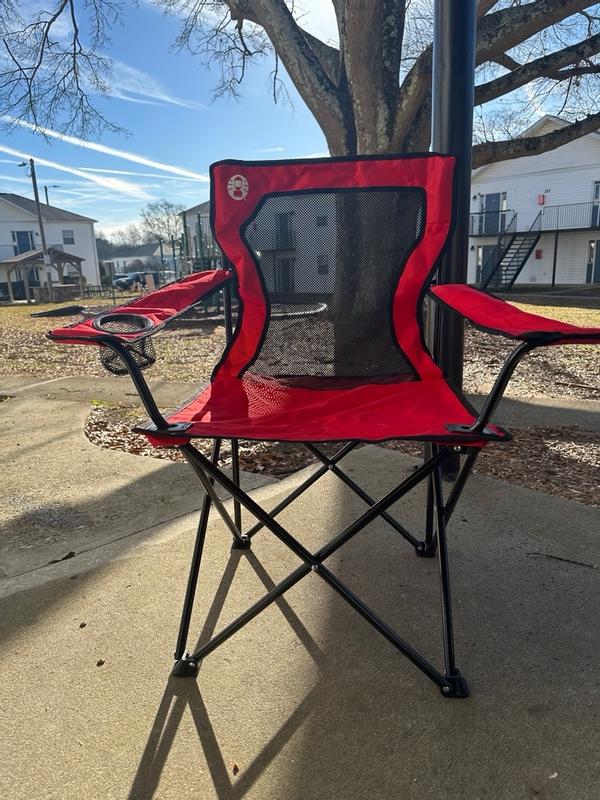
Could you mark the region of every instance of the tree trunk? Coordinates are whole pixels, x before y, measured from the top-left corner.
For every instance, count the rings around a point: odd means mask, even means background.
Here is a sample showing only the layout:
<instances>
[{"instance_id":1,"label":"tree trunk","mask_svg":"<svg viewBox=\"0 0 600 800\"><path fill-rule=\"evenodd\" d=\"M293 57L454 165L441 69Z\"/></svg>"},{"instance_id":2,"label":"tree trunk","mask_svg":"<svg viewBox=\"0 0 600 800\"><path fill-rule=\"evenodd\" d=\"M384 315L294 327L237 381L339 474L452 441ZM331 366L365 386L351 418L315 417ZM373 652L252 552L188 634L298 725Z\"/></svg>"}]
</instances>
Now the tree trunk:
<instances>
[{"instance_id":1,"label":"tree trunk","mask_svg":"<svg viewBox=\"0 0 600 800\"><path fill-rule=\"evenodd\" d=\"M335 343L334 352L335 374L345 376L378 376L408 374L411 369L398 348L393 330L392 309L393 296L406 259L417 239L421 222L420 205L420 194L414 190L381 190L373 189L341 194L336 197L336 246L335 289L330 315L333 322Z\"/></svg>"}]
</instances>

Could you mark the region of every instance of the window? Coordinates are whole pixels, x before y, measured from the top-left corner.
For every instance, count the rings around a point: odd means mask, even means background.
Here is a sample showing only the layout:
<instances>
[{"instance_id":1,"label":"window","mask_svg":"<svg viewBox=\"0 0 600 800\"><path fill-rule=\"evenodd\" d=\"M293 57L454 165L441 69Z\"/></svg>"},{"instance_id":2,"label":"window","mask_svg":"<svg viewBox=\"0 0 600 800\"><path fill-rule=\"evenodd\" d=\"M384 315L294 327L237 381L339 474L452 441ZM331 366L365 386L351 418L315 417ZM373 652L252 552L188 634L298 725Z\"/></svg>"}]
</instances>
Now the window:
<instances>
[{"instance_id":1,"label":"window","mask_svg":"<svg viewBox=\"0 0 600 800\"><path fill-rule=\"evenodd\" d=\"M67 245L71 245L75 244L74 232L72 229L68 229L62 231L63 244Z\"/></svg>"},{"instance_id":2,"label":"window","mask_svg":"<svg viewBox=\"0 0 600 800\"><path fill-rule=\"evenodd\" d=\"M329 274L329 256L326 254L319 254L317 257L317 270L319 275L325 275Z\"/></svg>"},{"instance_id":3,"label":"window","mask_svg":"<svg viewBox=\"0 0 600 800\"><path fill-rule=\"evenodd\" d=\"M594 186L593 197L594 201L600 201L600 181L594 181Z\"/></svg>"},{"instance_id":4,"label":"window","mask_svg":"<svg viewBox=\"0 0 600 800\"><path fill-rule=\"evenodd\" d=\"M327 227L328 223L328 218L326 214L322 215L320 215L316 217L316 226L319 227Z\"/></svg>"},{"instance_id":5,"label":"window","mask_svg":"<svg viewBox=\"0 0 600 800\"><path fill-rule=\"evenodd\" d=\"M34 236L33 231L12 231L12 235L14 255L18 255L25 252L35 249L34 242Z\"/></svg>"}]
</instances>

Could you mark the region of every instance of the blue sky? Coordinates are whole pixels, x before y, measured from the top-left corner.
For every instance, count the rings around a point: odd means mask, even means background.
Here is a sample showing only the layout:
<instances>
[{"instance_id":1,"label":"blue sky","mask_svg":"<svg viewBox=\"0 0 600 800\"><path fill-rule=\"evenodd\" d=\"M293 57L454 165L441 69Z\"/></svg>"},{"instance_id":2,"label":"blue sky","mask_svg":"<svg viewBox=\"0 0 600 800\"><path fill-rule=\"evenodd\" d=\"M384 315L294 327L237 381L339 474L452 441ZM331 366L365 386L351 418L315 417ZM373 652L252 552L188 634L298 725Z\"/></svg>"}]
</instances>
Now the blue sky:
<instances>
[{"instance_id":1,"label":"blue sky","mask_svg":"<svg viewBox=\"0 0 600 800\"><path fill-rule=\"evenodd\" d=\"M0 190L32 197L31 182L16 164L25 157L35 157L39 186L57 184L60 188L49 188L50 203L98 219L97 230L109 233L136 220L140 207L161 197L190 206L208 199L207 170L211 162L224 158L290 158L326 153L325 138L288 79L283 76L293 104L273 104L269 77L273 65L266 60L250 69L242 87L242 99L212 99L218 73L208 71L196 56L170 50L178 30L177 18L166 16L149 4L142 3L137 7L127 3L122 27L117 25L104 52L114 60L113 97L97 100L108 119L128 130L128 137L105 133L90 141L90 147L55 137L51 143L23 126L3 134L0 143ZM336 34L330 5L319 0L304 0L305 25L329 41Z\"/></svg>"}]
</instances>

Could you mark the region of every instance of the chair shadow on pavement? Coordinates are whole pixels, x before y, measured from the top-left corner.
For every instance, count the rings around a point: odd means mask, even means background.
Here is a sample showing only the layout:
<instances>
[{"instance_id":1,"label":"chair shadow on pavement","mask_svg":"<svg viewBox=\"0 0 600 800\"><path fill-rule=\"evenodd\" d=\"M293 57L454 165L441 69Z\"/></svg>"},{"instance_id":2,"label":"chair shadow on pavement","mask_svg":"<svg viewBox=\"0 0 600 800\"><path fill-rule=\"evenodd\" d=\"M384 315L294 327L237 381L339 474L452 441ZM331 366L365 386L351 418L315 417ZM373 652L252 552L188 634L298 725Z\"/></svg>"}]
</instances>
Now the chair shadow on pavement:
<instances>
[{"instance_id":1,"label":"chair shadow on pavement","mask_svg":"<svg viewBox=\"0 0 600 800\"><path fill-rule=\"evenodd\" d=\"M170 675L127 800L148 800L155 796L163 770L176 737L186 708L190 710L199 740L201 744L213 784L219 800L237 800L243 797L314 708L310 692L235 783L231 779L232 771L227 765L222 753L196 678L184 679ZM214 632L241 558L246 558L268 592L276 585L252 551L243 552L233 550L198 639L197 646L209 639ZM317 663L323 664L325 656L283 596L274 602L307 651Z\"/></svg>"},{"instance_id":2,"label":"chair shadow on pavement","mask_svg":"<svg viewBox=\"0 0 600 800\"><path fill-rule=\"evenodd\" d=\"M179 737L191 734L204 753L197 765L185 763L201 781L210 780L207 796L225 800L249 798L376 800L440 800L540 798L547 800L595 800L600 771L597 759L598 732L594 722L600 701L596 649L600 620L597 610L597 572L590 568L600 561L599 543L590 526L577 537L569 534L572 511L553 498L542 497L526 521L520 503L533 503L533 493L487 481L487 497L468 495L453 528L451 554L455 587L459 665L471 683L472 697L465 700L445 700L428 681L332 593L325 595L324 627L316 641L283 596L275 604L317 667L317 676L308 689L290 688L290 701L299 696L283 720L273 724L263 708L267 688L232 669L231 681L246 682L258 698L252 709L266 737L239 772L224 753L245 733L254 740L255 732L240 718L241 729L223 736L218 702L210 706L195 680L169 678L132 783L127 800L148 800L161 797L163 773L182 766L168 759ZM436 563L419 558L384 524L360 537L331 568L408 640L439 661ZM231 556L199 638L203 643L212 635L242 557L268 591L275 584L251 551ZM570 555L572 547L588 549L587 564L545 553ZM504 513L490 518L489 509L504 504Z\"/></svg>"}]
</instances>

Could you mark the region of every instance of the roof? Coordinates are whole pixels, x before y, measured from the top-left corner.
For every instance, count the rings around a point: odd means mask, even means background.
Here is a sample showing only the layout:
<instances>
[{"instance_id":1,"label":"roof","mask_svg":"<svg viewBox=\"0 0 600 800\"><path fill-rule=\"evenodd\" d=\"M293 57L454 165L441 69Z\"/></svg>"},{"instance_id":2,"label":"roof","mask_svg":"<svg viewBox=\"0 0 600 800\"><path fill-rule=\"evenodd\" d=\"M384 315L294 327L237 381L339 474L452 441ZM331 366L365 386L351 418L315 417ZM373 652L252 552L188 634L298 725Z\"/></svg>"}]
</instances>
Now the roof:
<instances>
[{"instance_id":1,"label":"roof","mask_svg":"<svg viewBox=\"0 0 600 800\"><path fill-rule=\"evenodd\" d=\"M208 216L210 208L210 204L209 200L204 202L185 210L185 215L192 214L199 214L203 216Z\"/></svg>"},{"instance_id":2,"label":"roof","mask_svg":"<svg viewBox=\"0 0 600 800\"><path fill-rule=\"evenodd\" d=\"M156 242L151 242L136 246L125 245L115 249L108 260L115 258L140 258L154 256L159 248L159 244Z\"/></svg>"},{"instance_id":3,"label":"roof","mask_svg":"<svg viewBox=\"0 0 600 800\"><path fill-rule=\"evenodd\" d=\"M86 222L96 222L96 220L50 205L39 203L43 221L48 222L79 221ZM36 205L34 200L16 194L0 192L0 198L37 217Z\"/></svg>"},{"instance_id":4,"label":"roof","mask_svg":"<svg viewBox=\"0 0 600 800\"><path fill-rule=\"evenodd\" d=\"M8 258L0 260L0 265L9 266L38 261L43 262L43 252L40 250L30 250ZM86 259L84 258L49 246L48 252L53 262L64 263L75 263L79 264Z\"/></svg>"}]
</instances>

